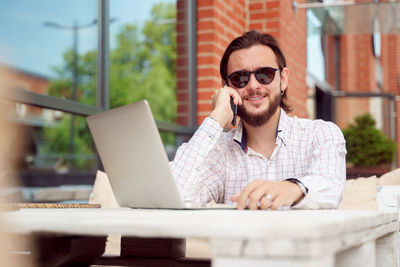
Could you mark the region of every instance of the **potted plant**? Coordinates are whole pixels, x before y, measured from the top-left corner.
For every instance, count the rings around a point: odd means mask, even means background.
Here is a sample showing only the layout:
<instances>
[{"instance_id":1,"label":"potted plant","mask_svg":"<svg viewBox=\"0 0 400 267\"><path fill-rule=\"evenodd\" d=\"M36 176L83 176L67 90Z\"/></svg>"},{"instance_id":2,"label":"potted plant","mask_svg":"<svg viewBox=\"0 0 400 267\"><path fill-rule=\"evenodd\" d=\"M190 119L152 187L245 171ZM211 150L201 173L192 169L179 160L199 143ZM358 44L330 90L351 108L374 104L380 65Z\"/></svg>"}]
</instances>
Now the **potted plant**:
<instances>
[{"instance_id":1,"label":"potted plant","mask_svg":"<svg viewBox=\"0 0 400 267\"><path fill-rule=\"evenodd\" d=\"M397 145L395 141L387 137L383 132L376 128L376 122L370 113L368 113L355 118L355 124L351 124L348 128L344 129L343 133L346 140L347 154L347 164L348 162L347 175L348 178L355 178L360 176L365 177L375 175L379 176L389 171L390 171L390 166L394 159L397 149Z\"/></svg>"}]
</instances>

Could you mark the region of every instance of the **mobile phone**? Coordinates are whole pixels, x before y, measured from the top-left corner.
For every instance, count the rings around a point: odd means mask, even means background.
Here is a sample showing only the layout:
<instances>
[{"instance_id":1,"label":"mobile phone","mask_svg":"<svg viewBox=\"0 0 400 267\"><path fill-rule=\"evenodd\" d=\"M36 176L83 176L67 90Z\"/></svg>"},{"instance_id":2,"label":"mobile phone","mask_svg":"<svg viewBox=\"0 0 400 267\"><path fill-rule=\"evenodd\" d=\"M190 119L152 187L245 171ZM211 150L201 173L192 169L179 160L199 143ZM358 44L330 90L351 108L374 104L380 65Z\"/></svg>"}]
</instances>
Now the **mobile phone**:
<instances>
[{"instance_id":1,"label":"mobile phone","mask_svg":"<svg viewBox=\"0 0 400 267\"><path fill-rule=\"evenodd\" d=\"M236 126L237 116L237 106L238 105L234 104L233 99L233 97L230 97L230 103L233 114L233 118L232 123L233 126Z\"/></svg>"},{"instance_id":2,"label":"mobile phone","mask_svg":"<svg viewBox=\"0 0 400 267\"><path fill-rule=\"evenodd\" d=\"M230 103L231 109L233 113L233 119L231 123L232 123L232 126L236 126L237 118L237 106L233 101L233 97L230 97ZM227 81L225 81L224 84L226 86L228 86Z\"/></svg>"}]
</instances>

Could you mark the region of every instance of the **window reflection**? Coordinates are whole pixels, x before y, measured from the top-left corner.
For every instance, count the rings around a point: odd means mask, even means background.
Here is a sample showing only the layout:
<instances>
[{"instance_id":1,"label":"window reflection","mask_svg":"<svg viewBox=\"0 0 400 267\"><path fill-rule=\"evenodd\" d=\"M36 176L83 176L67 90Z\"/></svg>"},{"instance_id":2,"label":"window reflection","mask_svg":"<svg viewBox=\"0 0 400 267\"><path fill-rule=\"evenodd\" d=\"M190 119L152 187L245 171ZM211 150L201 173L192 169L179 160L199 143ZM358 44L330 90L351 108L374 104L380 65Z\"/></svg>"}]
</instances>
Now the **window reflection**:
<instances>
[{"instance_id":1,"label":"window reflection","mask_svg":"<svg viewBox=\"0 0 400 267\"><path fill-rule=\"evenodd\" d=\"M21 129L19 132L21 136L17 140L21 141L22 149L23 153L17 154L19 170L24 171L47 171L59 174L84 171L94 172L97 167L96 156L93 142L86 124L85 117L79 116L73 116L60 111L43 108L34 107L24 104L14 103L15 111L12 121ZM22 113L19 111L21 106L26 106L26 112ZM71 129L71 122L75 124ZM73 129L74 133L73 136L71 130Z\"/></svg>"},{"instance_id":2,"label":"window reflection","mask_svg":"<svg viewBox=\"0 0 400 267\"><path fill-rule=\"evenodd\" d=\"M177 83L176 62L177 56L176 41L177 37L176 24L176 0L152 1L144 1L132 3L132 1L114 0L110 2L110 18L119 18L110 28L110 104L111 108L117 107L143 99L147 99L156 120L172 123L176 123L177 109L176 87ZM176 142L175 134L169 133L161 133L162 138L169 154L173 155L173 147ZM132 9L128 8L134 5L137 7ZM132 11L127 15L126 10Z\"/></svg>"},{"instance_id":3,"label":"window reflection","mask_svg":"<svg viewBox=\"0 0 400 267\"><path fill-rule=\"evenodd\" d=\"M12 90L20 89L40 94L53 96L96 106L97 75L98 1L65 1L39 0L34 2L27 0L16 0L9 3L0 2L0 76L8 77L0 85L1 89ZM181 60L177 59L177 0L126 1L122 0L110 0L110 70L110 107L113 108L142 99L148 100L157 121L177 123L177 85L184 75L187 84L187 62L187 46L185 38L181 38ZM10 122L20 130L9 156L17 161L17 175L22 178L23 190L30 192L45 187L58 187L62 185L87 185L86 191L93 183L98 164L94 145L84 117L46 108L53 105L41 102L39 106L7 100L1 100L12 112ZM183 140L187 135L182 136L169 132L161 132L162 137L168 157L172 159L176 150L177 140ZM180 111L180 116L188 116L188 103L186 97L179 101L186 107ZM41 199L30 197L30 193L23 197L21 201L46 201L45 197ZM177 61L182 75L177 77ZM185 28L186 22L181 21L179 28ZM63 201L49 198L47 201ZM187 87L179 89L189 92ZM186 0L179 0L181 6Z\"/></svg>"},{"instance_id":4,"label":"window reflection","mask_svg":"<svg viewBox=\"0 0 400 267\"><path fill-rule=\"evenodd\" d=\"M14 1L0 1L0 52L0 65L14 74L14 84L8 89L19 88L38 93L70 99L89 104L95 105L97 53L97 1L93 0L85 1L60 1L40 0L36 1L22 0Z\"/></svg>"}]
</instances>

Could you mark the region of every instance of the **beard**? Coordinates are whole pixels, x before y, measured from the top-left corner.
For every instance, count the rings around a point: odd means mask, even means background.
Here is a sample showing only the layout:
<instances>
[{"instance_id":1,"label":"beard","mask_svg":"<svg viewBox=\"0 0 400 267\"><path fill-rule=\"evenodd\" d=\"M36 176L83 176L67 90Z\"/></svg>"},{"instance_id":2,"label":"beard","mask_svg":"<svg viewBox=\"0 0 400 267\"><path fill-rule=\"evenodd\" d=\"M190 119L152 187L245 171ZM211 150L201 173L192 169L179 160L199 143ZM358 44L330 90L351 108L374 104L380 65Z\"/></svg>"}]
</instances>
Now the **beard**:
<instances>
[{"instance_id":1,"label":"beard","mask_svg":"<svg viewBox=\"0 0 400 267\"><path fill-rule=\"evenodd\" d=\"M281 100L281 94L278 94L276 97L272 98L266 110L259 113L252 113L247 110L243 105L239 105L238 108L238 116L245 122L251 126L255 127L259 127L263 125L274 115L278 108L280 104Z\"/></svg>"}]
</instances>

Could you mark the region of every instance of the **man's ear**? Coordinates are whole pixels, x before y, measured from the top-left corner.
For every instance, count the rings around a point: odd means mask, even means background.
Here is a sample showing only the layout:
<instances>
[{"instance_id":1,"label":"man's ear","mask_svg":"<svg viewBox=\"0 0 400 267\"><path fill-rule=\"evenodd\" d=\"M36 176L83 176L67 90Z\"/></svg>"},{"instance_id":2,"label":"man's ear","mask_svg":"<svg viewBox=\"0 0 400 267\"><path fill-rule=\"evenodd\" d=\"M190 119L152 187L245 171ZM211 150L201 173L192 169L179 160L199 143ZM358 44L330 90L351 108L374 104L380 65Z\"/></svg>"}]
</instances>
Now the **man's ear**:
<instances>
[{"instance_id":1,"label":"man's ear","mask_svg":"<svg viewBox=\"0 0 400 267\"><path fill-rule=\"evenodd\" d=\"M289 73L289 69L286 67L284 67L280 73L281 79L280 88L281 86L280 90L282 91L285 91L288 85Z\"/></svg>"}]
</instances>

